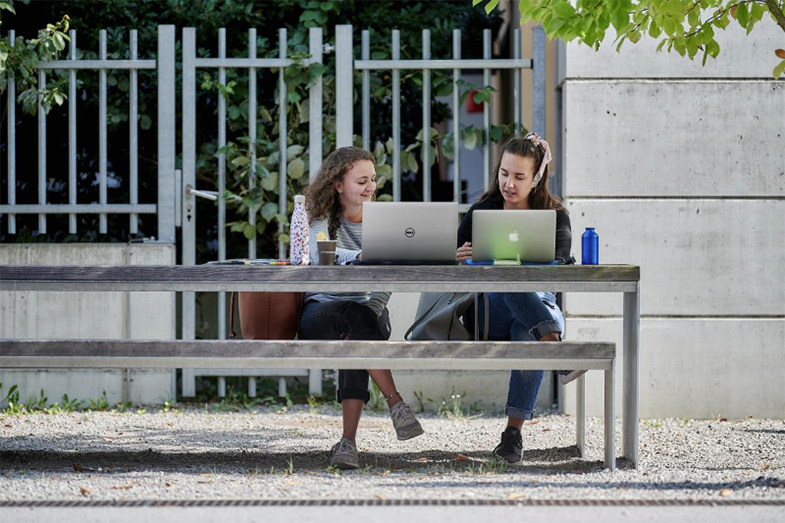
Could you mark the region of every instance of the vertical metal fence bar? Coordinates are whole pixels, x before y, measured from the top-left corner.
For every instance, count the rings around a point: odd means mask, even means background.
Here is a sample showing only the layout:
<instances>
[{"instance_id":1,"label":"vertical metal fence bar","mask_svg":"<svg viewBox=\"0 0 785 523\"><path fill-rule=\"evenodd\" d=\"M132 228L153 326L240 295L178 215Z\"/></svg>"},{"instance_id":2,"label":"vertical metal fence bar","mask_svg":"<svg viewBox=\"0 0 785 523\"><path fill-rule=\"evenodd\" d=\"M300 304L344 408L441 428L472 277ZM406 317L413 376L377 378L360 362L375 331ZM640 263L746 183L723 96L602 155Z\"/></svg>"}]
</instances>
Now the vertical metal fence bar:
<instances>
[{"instance_id":1,"label":"vertical metal fence bar","mask_svg":"<svg viewBox=\"0 0 785 523\"><path fill-rule=\"evenodd\" d=\"M362 139L363 149L370 150L370 71L366 69L362 71ZM369 30L363 30L361 34L362 40L362 60L370 60L370 34Z\"/></svg>"},{"instance_id":2,"label":"vertical metal fence bar","mask_svg":"<svg viewBox=\"0 0 785 523\"><path fill-rule=\"evenodd\" d=\"M460 136L460 114L461 110L460 95L460 88L459 84L461 73L461 69L457 68L453 70L453 94L452 98L453 112L453 147L454 151L453 168L453 202L461 203L461 185L460 162L461 143ZM461 60L461 31L456 28L453 32L453 60Z\"/></svg>"},{"instance_id":3,"label":"vertical metal fence bar","mask_svg":"<svg viewBox=\"0 0 785 523\"><path fill-rule=\"evenodd\" d=\"M515 114L514 118L515 128L515 135L521 135L521 70L517 68L512 70L514 77L514 110ZM514 59L519 60L521 57L521 30L517 27L513 33L513 55Z\"/></svg>"},{"instance_id":4,"label":"vertical metal fence bar","mask_svg":"<svg viewBox=\"0 0 785 523\"><path fill-rule=\"evenodd\" d=\"M196 72L195 68L196 50L196 33L194 28L183 28L182 33L182 170L182 188L175 188L182 191L188 187L195 188L196 130ZM182 223L182 265L195 265L196 259L195 243L196 239L196 197L188 192L184 192L183 197L184 205ZM182 340L195 340L195 331L196 309L194 292L182 292ZM182 369L182 396L191 397L195 395L195 369Z\"/></svg>"},{"instance_id":5,"label":"vertical metal fence bar","mask_svg":"<svg viewBox=\"0 0 785 523\"><path fill-rule=\"evenodd\" d=\"M218 159L218 257L220 261L226 259L226 201L224 197L225 187L226 159L225 154L219 154ZM219 95L218 102L218 145L219 149L226 145L226 101L223 95ZM224 292L218 292L218 331L219 339L225 339L226 335L226 297ZM218 28L218 54L220 59L226 58L226 28ZM218 67L218 83L226 86L226 71L224 67Z\"/></svg>"},{"instance_id":6,"label":"vertical metal fence bar","mask_svg":"<svg viewBox=\"0 0 785 523\"><path fill-rule=\"evenodd\" d=\"M130 69L130 103L129 126L129 140L130 172L129 181L130 203L134 205L138 204L138 81L137 83L138 73L136 69ZM131 60L138 60L138 50L137 48L138 36L137 30L130 30L130 56ZM138 214L132 213L129 218L129 227L131 235L136 235L138 231Z\"/></svg>"},{"instance_id":7,"label":"vertical metal fence bar","mask_svg":"<svg viewBox=\"0 0 785 523\"><path fill-rule=\"evenodd\" d=\"M43 96L39 94L37 111L38 121L38 202L41 206L46 204L46 190L47 186L46 171L46 115L42 107ZM46 214L38 214L38 224L39 234L46 234ZM41 91L46 88L46 76L43 70L39 70L38 75L38 87Z\"/></svg>"},{"instance_id":8,"label":"vertical metal fence bar","mask_svg":"<svg viewBox=\"0 0 785 523\"><path fill-rule=\"evenodd\" d=\"M278 224L278 228L279 236L284 233L284 217L288 216L287 201L287 138L288 134L287 123L287 88L285 80L285 67L279 68L279 83L278 87L279 91L279 213L282 217ZM279 29L279 58L285 59L287 54L287 29ZM282 259L286 257L286 246L284 241L279 238L278 247L278 257Z\"/></svg>"},{"instance_id":9,"label":"vertical metal fence bar","mask_svg":"<svg viewBox=\"0 0 785 523\"><path fill-rule=\"evenodd\" d=\"M158 90L157 94L158 106L157 112L158 146L158 199L157 203L158 235L159 242L175 243L175 215L174 211L175 201L174 193L175 189L175 168L176 104L171 102L173 95L176 91L175 80L175 27L171 25L159 25L158 30L157 67Z\"/></svg>"},{"instance_id":10,"label":"vertical metal fence bar","mask_svg":"<svg viewBox=\"0 0 785 523\"><path fill-rule=\"evenodd\" d=\"M15 113L16 105L16 96L15 81L12 75L9 75L7 86L7 113L8 117L7 124L8 150L7 162L8 178L8 205L16 205L16 161L15 163L16 123ZM12 213L8 213L8 234L16 234L16 215ZM8 30L9 44L13 47L15 43L15 30Z\"/></svg>"},{"instance_id":11,"label":"vertical metal fence bar","mask_svg":"<svg viewBox=\"0 0 785 523\"><path fill-rule=\"evenodd\" d=\"M353 60L352 25L336 25L336 80L336 147L353 146Z\"/></svg>"},{"instance_id":12,"label":"vertical metal fence bar","mask_svg":"<svg viewBox=\"0 0 785 523\"><path fill-rule=\"evenodd\" d=\"M490 175L491 151L490 134L491 120L490 101L484 102L483 117L484 134L483 157L483 176L484 190L487 191L490 185ZM483 32L483 58L489 61L492 57L491 30L486 28ZM491 69L487 68L483 68L483 87L491 86Z\"/></svg>"},{"instance_id":13,"label":"vertical metal fence bar","mask_svg":"<svg viewBox=\"0 0 785 523\"><path fill-rule=\"evenodd\" d=\"M392 115L393 157L393 201L401 201L401 173L402 169L401 162L401 146L400 97L400 70L394 69L392 72ZM392 30L392 60L400 60L400 30Z\"/></svg>"},{"instance_id":14,"label":"vertical metal fence bar","mask_svg":"<svg viewBox=\"0 0 785 523\"><path fill-rule=\"evenodd\" d=\"M422 157L423 163L423 201L427 202L431 201L431 139L431 78L429 69L423 69L423 103L422 107L423 121L422 125L423 141ZM423 60L430 60L430 31L426 29L422 31L422 54Z\"/></svg>"},{"instance_id":15,"label":"vertical metal fence bar","mask_svg":"<svg viewBox=\"0 0 785 523\"><path fill-rule=\"evenodd\" d=\"M107 98L107 69L102 65L99 71L99 203L103 204L107 204ZM99 56L101 61L107 60L107 33L105 29L100 30L99 47ZM107 234L108 230L107 221L107 216L104 212L99 215L99 230L100 234Z\"/></svg>"},{"instance_id":16,"label":"vertical metal fence bar","mask_svg":"<svg viewBox=\"0 0 785 523\"><path fill-rule=\"evenodd\" d=\"M77 204L77 164L76 160L77 140L77 133L76 114L77 110L76 101L76 70L72 69L68 71L69 79L69 89L68 138L68 186L69 204L73 205ZM77 48L76 31L72 29L69 32L70 41L69 50L69 56L70 60L77 60ZM72 212L69 216L69 234L77 234L77 215Z\"/></svg>"},{"instance_id":17,"label":"vertical metal fence bar","mask_svg":"<svg viewBox=\"0 0 785 523\"><path fill-rule=\"evenodd\" d=\"M323 85L322 74L316 80L310 89L309 96L309 176L312 181L321 166L323 152L322 145L323 118L322 114L323 100ZM311 64L317 63L321 64L323 61L323 37L322 28L319 27L309 28L309 52L311 56Z\"/></svg>"},{"instance_id":18,"label":"vertical metal fence bar","mask_svg":"<svg viewBox=\"0 0 785 523\"><path fill-rule=\"evenodd\" d=\"M251 155L250 167L248 177L248 185L251 190L255 188L256 184L256 152L257 130L257 98L256 67L250 67L248 72L249 78L249 89L248 116L249 148ZM256 29L251 28L248 32L248 50L250 59L255 59L257 55L256 40ZM257 248L256 233L254 233L254 238L248 241L248 253L249 258L253 259L257 257ZM256 229L256 210L249 209L249 223Z\"/></svg>"},{"instance_id":19,"label":"vertical metal fence bar","mask_svg":"<svg viewBox=\"0 0 785 523\"><path fill-rule=\"evenodd\" d=\"M544 29L540 26L536 26L532 30L533 70L533 130L545 138L546 134L546 126L545 113L546 105L545 82L545 48L546 42Z\"/></svg>"}]
</instances>

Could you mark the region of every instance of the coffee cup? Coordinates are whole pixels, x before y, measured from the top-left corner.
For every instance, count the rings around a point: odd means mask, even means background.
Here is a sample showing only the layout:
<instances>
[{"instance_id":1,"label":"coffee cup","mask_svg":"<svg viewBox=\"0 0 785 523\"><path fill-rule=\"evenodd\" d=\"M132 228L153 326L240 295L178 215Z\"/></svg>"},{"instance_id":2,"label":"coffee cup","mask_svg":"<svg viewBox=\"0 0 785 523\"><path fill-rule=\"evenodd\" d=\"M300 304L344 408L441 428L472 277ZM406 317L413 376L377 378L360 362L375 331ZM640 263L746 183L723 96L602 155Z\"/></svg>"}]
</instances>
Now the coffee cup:
<instances>
[{"instance_id":1,"label":"coffee cup","mask_svg":"<svg viewBox=\"0 0 785 523\"><path fill-rule=\"evenodd\" d=\"M335 263L336 240L321 240L317 241L318 255L318 265L334 265Z\"/></svg>"}]
</instances>

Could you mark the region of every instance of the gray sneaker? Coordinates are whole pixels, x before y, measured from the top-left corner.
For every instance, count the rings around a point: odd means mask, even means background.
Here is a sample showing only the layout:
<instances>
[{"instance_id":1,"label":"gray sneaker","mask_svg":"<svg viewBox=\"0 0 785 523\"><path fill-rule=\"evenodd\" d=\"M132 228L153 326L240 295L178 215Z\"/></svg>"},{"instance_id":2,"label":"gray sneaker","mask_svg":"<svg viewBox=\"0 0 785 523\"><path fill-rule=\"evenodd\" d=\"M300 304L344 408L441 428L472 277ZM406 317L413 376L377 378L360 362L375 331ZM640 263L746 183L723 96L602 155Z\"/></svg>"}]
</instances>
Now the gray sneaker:
<instances>
[{"instance_id":1,"label":"gray sneaker","mask_svg":"<svg viewBox=\"0 0 785 523\"><path fill-rule=\"evenodd\" d=\"M411 439L424 433L424 429L415 417L413 411L405 402L402 401L395 404L391 409L390 413L393 424L397 434L397 439L401 441Z\"/></svg>"},{"instance_id":2,"label":"gray sneaker","mask_svg":"<svg viewBox=\"0 0 785 523\"><path fill-rule=\"evenodd\" d=\"M575 370L571 371L567 370L568 371L558 371L559 376L559 380L563 386L573 381L581 376L587 372L586 370Z\"/></svg>"},{"instance_id":3,"label":"gray sneaker","mask_svg":"<svg viewBox=\"0 0 785 523\"><path fill-rule=\"evenodd\" d=\"M358 468L358 453L355 444L346 438L342 438L339 442L334 445L331 450L331 454L330 465L343 470Z\"/></svg>"}]
</instances>

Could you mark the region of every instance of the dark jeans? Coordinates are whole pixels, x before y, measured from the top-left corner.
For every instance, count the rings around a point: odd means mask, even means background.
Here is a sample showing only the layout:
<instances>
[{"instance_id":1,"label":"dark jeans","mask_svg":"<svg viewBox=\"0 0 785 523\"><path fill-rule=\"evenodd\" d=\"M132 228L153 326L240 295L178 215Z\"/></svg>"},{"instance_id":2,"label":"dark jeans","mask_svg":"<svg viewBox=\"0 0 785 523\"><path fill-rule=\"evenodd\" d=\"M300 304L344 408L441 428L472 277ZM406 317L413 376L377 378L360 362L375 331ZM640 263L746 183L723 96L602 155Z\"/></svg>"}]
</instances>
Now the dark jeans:
<instances>
[{"instance_id":1,"label":"dark jeans","mask_svg":"<svg viewBox=\"0 0 785 523\"><path fill-rule=\"evenodd\" d=\"M351 339L362 340L388 340L391 333L388 309L384 309L382 315L378 316L373 310L365 305L350 300L335 300L323 302L311 301L306 303L301 314L299 335L300 339L321 340ZM366 370L338 370L338 382L337 399L340 403L345 399L360 399L367 403L371 397L368 390L370 376Z\"/></svg>"}]
</instances>

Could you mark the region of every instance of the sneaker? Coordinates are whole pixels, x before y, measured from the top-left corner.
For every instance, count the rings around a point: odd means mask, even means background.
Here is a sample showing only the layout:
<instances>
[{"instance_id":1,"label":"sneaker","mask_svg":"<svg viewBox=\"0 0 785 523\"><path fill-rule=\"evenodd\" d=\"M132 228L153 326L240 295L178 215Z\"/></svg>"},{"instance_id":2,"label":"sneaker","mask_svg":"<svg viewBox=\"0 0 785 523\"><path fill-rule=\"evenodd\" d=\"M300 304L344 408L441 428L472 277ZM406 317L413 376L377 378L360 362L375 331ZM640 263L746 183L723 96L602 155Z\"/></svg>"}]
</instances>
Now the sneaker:
<instances>
[{"instance_id":1,"label":"sneaker","mask_svg":"<svg viewBox=\"0 0 785 523\"><path fill-rule=\"evenodd\" d=\"M339 442L334 445L331 450L331 454L330 465L343 470L358 468L358 453L355 444L346 438L342 438Z\"/></svg>"},{"instance_id":2,"label":"sneaker","mask_svg":"<svg viewBox=\"0 0 785 523\"><path fill-rule=\"evenodd\" d=\"M571 371L558 371L559 376L559 380L562 385L565 385L573 381L583 375L588 371L586 370L575 370Z\"/></svg>"},{"instance_id":3,"label":"sneaker","mask_svg":"<svg viewBox=\"0 0 785 523\"><path fill-rule=\"evenodd\" d=\"M521 433L516 427L507 427L501 436L501 442L493 451L493 456L503 459L509 464L520 464L522 461L522 438Z\"/></svg>"},{"instance_id":4,"label":"sneaker","mask_svg":"<svg viewBox=\"0 0 785 523\"><path fill-rule=\"evenodd\" d=\"M401 401L391 407L390 414L393 424L397 434L397 439L401 441L408 440L423 434L424 430L418 420L416 419L412 410L405 402Z\"/></svg>"}]
</instances>

